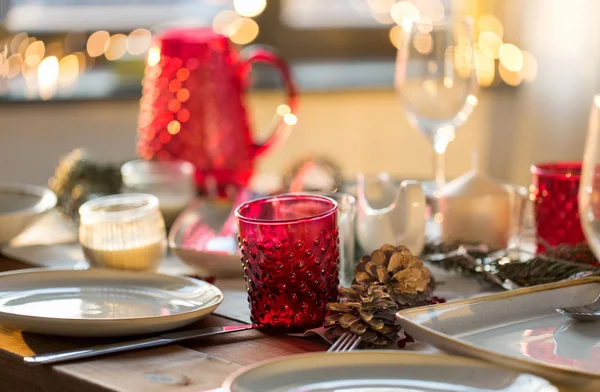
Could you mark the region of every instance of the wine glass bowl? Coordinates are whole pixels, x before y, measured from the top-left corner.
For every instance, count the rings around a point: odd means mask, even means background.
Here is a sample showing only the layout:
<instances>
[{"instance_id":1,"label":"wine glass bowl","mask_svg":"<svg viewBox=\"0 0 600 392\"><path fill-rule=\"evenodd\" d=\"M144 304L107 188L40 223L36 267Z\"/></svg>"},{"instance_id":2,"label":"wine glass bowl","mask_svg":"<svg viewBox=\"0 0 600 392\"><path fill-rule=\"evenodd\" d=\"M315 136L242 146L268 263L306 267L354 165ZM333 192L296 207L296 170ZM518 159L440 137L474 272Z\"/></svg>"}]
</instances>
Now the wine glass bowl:
<instances>
[{"instance_id":1,"label":"wine glass bowl","mask_svg":"<svg viewBox=\"0 0 600 392\"><path fill-rule=\"evenodd\" d=\"M448 144L454 140L456 130L465 123L478 103L477 94L478 86L475 71L475 52L473 46L473 32L470 19L449 19L436 25L405 19L402 24L402 36L397 54L395 80L395 87L411 125L416 128L431 141L435 154L435 177L437 185L443 185L445 178L444 157Z\"/></svg>"},{"instance_id":2,"label":"wine glass bowl","mask_svg":"<svg viewBox=\"0 0 600 392\"><path fill-rule=\"evenodd\" d=\"M579 197L579 212L581 223L586 240L596 256L600 260L600 94L595 96L590 115L588 130L580 178Z\"/></svg>"}]
</instances>

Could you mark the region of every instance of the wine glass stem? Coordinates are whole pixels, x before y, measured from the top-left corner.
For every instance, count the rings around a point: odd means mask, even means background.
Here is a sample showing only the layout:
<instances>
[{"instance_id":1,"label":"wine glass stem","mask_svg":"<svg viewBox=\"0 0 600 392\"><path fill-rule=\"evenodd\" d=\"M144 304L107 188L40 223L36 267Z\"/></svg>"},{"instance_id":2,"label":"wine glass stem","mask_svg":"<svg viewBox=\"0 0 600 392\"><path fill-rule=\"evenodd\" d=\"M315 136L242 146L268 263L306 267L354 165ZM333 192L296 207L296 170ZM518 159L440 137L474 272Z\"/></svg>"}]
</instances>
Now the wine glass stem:
<instances>
[{"instance_id":1,"label":"wine glass stem","mask_svg":"<svg viewBox=\"0 0 600 392\"><path fill-rule=\"evenodd\" d=\"M434 160L435 180L438 190L445 184L445 150L441 151L434 149Z\"/></svg>"}]
</instances>

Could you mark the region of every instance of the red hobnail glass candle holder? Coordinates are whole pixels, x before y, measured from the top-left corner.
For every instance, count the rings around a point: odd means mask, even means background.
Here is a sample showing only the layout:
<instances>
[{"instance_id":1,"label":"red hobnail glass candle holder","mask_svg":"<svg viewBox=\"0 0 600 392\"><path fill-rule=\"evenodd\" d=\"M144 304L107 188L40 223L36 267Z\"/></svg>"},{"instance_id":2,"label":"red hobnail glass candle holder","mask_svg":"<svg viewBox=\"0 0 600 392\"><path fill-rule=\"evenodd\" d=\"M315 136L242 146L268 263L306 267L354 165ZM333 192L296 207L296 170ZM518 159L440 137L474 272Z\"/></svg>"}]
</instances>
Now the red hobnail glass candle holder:
<instances>
[{"instance_id":1,"label":"red hobnail glass candle holder","mask_svg":"<svg viewBox=\"0 0 600 392\"><path fill-rule=\"evenodd\" d=\"M237 208L235 213L238 220L239 232L238 240L242 255L242 261L251 312L252 323L258 327L285 331L300 330L321 326L326 314L326 303L337 300L338 290L338 271L339 253L338 249L337 204L334 200L322 196L289 194L265 198L244 203Z\"/></svg>"},{"instance_id":2,"label":"red hobnail glass candle holder","mask_svg":"<svg viewBox=\"0 0 600 392\"><path fill-rule=\"evenodd\" d=\"M538 241L537 252L542 252L546 250L544 242L551 246L562 244L577 244L585 241L578 210L578 196L581 168L581 162L555 162L535 165L531 166L532 178L532 197L534 204L537 237L541 238L543 242Z\"/></svg>"}]
</instances>

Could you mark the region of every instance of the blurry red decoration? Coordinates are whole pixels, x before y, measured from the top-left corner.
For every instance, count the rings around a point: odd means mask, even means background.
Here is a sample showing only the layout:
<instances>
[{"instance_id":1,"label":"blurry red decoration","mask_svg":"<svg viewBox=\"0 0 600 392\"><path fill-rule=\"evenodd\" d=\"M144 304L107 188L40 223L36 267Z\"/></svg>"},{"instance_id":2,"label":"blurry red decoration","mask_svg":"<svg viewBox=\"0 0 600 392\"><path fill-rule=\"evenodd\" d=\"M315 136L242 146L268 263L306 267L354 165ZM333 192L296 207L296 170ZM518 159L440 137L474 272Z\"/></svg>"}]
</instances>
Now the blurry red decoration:
<instances>
[{"instance_id":1,"label":"blurry red decoration","mask_svg":"<svg viewBox=\"0 0 600 392\"><path fill-rule=\"evenodd\" d=\"M288 134L294 122L285 123L283 115L275 126L269 139L263 144L253 142L244 97L252 62L262 62L274 67L283 78L288 98L289 113L296 113L298 104L296 87L286 63L274 53L264 48L248 47L239 54L232 49L229 39L208 29L200 28L170 29L156 37L148 55L146 73L144 78L138 129L138 153L143 159L184 160L192 162L196 168L196 183L201 190L212 190L216 187L222 195L230 187L244 187L252 176L255 159Z\"/></svg>"}]
</instances>

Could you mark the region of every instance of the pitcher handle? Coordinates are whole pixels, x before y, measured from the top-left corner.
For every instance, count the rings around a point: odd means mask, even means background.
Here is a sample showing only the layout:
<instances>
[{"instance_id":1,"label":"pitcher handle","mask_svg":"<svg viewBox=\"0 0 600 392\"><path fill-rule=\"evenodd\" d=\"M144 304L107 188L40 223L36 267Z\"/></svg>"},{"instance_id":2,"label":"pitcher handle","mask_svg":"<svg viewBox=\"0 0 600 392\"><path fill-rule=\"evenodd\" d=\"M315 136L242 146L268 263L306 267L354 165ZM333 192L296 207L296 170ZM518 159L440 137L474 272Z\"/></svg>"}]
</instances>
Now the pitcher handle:
<instances>
[{"instance_id":1,"label":"pitcher handle","mask_svg":"<svg viewBox=\"0 0 600 392\"><path fill-rule=\"evenodd\" d=\"M242 73L243 77L248 77L253 62L262 62L275 68L283 79L286 92L288 98L287 105L290 113L296 115L299 103L297 86L292 76L288 65L285 61L272 51L262 46L251 46L244 49L241 53L242 61L241 59ZM285 116L282 114L280 120L275 124L269 137L263 144L254 144L254 154L256 157L263 154L275 144L287 138L295 123L285 123Z\"/></svg>"},{"instance_id":2,"label":"pitcher handle","mask_svg":"<svg viewBox=\"0 0 600 392\"><path fill-rule=\"evenodd\" d=\"M404 209L406 212L406 225L403 237L410 240L413 248L411 251L414 254L419 254L423 249L425 241L425 228L426 198L421 183L414 181L403 181L400 185L404 192Z\"/></svg>"}]
</instances>

